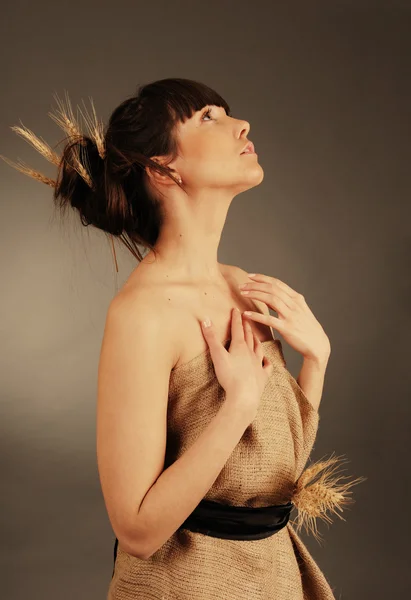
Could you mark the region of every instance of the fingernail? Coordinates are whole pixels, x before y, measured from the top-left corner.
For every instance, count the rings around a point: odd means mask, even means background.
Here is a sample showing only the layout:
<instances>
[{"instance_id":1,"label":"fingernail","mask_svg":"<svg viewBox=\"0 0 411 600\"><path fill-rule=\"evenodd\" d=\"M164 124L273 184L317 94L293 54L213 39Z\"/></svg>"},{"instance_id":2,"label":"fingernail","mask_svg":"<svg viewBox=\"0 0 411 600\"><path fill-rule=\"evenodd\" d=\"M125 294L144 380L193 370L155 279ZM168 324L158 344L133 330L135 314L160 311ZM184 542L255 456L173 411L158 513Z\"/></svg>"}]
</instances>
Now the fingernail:
<instances>
[{"instance_id":1,"label":"fingernail","mask_svg":"<svg viewBox=\"0 0 411 600\"><path fill-rule=\"evenodd\" d=\"M203 326L206 328L211 326L211 319L207 316L203 322Z\"/></svg>"}]
</instances>

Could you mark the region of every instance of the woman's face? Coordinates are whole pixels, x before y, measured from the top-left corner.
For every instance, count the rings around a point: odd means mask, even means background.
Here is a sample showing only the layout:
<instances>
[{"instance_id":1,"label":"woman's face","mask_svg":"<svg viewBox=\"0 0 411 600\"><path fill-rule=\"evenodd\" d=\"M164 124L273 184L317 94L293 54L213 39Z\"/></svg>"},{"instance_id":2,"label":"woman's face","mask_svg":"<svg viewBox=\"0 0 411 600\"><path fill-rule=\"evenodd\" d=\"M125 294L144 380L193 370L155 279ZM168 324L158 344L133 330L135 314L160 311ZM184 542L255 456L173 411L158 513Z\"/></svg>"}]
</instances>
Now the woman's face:
<instances>
[{"instance_id":1,"label":"woman's face","mask_svg":"<svg viewBox=\"0 0 411 600\"><path fill-rule=\"evenodd\" d=\"M228 116L224 108L212 105L208 105L196 113L184 123L179 123L176 130L177 141L179 149L179 156L168 165L175 170L182 179L183 187L187 187L192 191L224 189L235 195L259 184L263 180L264 172L258 161L257 154L241 154L247 141L253 141L248 138L250 127L249 122Z\"/></svg>"}]
</instances>

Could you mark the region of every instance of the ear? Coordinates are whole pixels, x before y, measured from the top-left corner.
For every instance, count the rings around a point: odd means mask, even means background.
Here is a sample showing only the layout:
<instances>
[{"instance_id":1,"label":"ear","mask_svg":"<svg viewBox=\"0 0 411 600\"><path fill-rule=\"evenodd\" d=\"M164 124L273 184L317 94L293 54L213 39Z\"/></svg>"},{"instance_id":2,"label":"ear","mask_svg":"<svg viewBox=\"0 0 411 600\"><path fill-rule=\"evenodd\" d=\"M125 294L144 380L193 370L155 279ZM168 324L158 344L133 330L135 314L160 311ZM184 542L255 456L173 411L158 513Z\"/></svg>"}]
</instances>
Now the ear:
<instances>
[{"instance_id":1,"label":"ear","mask_svg":"<svg viewBox=\"0 0 411 600\"><path fill-rule=\"evenodd\" d=\"M170 185L175 185L175 182L171 179L169 174L160 172L156 170L149 166L146 166L145 169L146 174L149 179L150 183L155 186ZM164 157L155 156L149 158L158 164L171 170L171 174L178 180L180 178L179 174L174 171L173 166L173 162L168 162Z\"/></svg>"}]
</instances>

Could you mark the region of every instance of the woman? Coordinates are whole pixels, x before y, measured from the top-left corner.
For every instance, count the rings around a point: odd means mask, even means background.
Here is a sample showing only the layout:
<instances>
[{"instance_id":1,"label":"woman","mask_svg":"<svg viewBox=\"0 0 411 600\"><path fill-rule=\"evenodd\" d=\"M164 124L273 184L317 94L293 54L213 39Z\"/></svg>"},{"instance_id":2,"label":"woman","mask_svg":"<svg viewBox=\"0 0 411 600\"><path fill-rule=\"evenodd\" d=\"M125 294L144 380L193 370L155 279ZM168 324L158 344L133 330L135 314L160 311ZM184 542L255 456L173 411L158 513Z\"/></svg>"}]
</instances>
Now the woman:
<instances>
[{"instance_id":1,"label":"woman","mask_svg":"<svg viewBox=\"0 0 411 600\"><path fill-rule=\"evenodd\" d=\"M322 361L323 372L330 352L328 338L300 296L283 282L263 275L249 276L241 268L217 262L218 245L231 201L237 195L261 183L264 175L249 136L250 123L232 116L228 104L208 86L188 79L165 79L145 85L113 111L105 132L95 113L84 116L89 134L83 134L68 105L52 116L68 137L61 157L27 129L14 128L59 168L57 182L21 165L12 164L21 171L54 187L54 199L61 209L75 207L84 225L90 224L119 239L140 262L109 306L99 364L97 424L97 459L104 500L115 535L114 566L107 599L294 599L334 599L331 587L289 521L290 510L298 508L298 526L315 521L327 508L339 516L335 509L349 502L347 491L354 482L338 486L327 471L338 459L319 462L304 470L318 431L320 393L309 398L287 369L280 340L273 337L271 327L275 327L296 350ZM288 314L299 314L302 334L286 322ZM270 317L268 306L276 310L282 318ZM321 480L310 488L309 484L322 470ZM238 286L245 283L249 295L242 294ZM149 250L143 258L139 245ZM212 327L204 325L208 316Z\"/></svg>"}]
</instances>

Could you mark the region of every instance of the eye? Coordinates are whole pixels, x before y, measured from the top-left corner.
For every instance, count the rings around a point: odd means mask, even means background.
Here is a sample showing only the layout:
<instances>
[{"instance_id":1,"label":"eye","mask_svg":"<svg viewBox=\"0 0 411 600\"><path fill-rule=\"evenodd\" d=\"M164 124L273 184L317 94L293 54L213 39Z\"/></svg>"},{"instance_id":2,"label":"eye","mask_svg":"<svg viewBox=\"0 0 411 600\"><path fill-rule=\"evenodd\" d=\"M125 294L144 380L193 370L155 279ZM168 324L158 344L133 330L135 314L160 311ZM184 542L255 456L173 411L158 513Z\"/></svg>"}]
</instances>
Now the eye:
<instances>
[{"instance_id":1,"label":"eye","mask_svg":"<svg viewBox=\"0 0 411 600\"><path fill-rule=\"evenodd\" d=\"M204 120L202 119L206 116L210 116L211 119L211 108L208 108L202 115L201 119Z\"/></svg>"}]
</instances>

